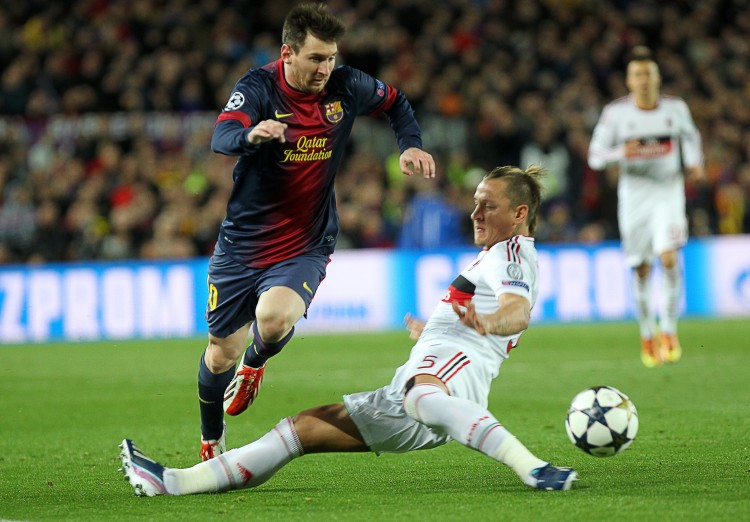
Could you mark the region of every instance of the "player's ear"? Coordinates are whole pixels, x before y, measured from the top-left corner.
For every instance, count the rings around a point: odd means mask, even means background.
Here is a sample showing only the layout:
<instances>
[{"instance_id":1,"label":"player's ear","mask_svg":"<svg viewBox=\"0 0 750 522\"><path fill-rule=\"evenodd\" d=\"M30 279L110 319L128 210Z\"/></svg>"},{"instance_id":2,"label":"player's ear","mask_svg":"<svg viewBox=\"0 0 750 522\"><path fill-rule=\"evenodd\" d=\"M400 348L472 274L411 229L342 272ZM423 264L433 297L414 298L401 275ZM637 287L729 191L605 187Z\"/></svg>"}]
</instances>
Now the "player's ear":
<instances>
[{"instance_id":1,"label":"player's ear","mask_svg":"<svg viewBox=\"0 0 750 522\"><path fill-rule=\"evenodd\" d=\"M291 63L291 57L294 53L293 49L292 48L289 44L282 44L280 53L282 58L283 62L288 64Z\"/></svg>"},{"instance_id":2,"label":"player's ear","mask_svg":"<svg viewBox=\"0 0 750 522\"><path fill-rule=\"evenodd\" d=\"M523 204L516 207L515 218L516 223L522 223L526 221L528 214L529 209L528 205Z\"/></svg>"}]
</instances>

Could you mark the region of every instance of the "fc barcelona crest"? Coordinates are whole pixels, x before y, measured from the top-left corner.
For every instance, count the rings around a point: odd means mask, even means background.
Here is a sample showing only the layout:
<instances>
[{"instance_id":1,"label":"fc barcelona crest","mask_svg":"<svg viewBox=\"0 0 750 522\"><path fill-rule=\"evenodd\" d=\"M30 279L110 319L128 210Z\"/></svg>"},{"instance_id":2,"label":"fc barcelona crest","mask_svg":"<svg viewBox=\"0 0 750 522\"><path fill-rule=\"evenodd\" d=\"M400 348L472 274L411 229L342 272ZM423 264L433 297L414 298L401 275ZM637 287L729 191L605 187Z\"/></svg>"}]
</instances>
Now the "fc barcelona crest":
<instances>
[{"instance_id":1,"label":"fc barcelona crest","mask_svg":"<svg viewBox=\"0 0 750 522\"><path fill-rule=\"evenodd\" d=\"M333 101L325 104L325 113L327 120L333 123L337 123L344 117L344 112L340 101Z\"/></svg>"}]
</instances>

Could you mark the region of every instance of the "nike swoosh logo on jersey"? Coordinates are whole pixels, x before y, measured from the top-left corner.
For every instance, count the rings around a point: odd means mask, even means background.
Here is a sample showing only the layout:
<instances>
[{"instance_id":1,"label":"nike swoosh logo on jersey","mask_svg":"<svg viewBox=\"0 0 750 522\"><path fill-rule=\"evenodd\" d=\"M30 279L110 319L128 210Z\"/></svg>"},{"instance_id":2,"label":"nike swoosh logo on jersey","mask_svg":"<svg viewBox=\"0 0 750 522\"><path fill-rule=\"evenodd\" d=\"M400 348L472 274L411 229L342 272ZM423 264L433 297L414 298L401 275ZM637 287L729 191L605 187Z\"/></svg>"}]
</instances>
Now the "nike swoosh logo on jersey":
<instances>
[{"instance_id":1,"label":"nike swoosh logo on jersey","mask_svg":"<svg viewBox=\"0 0 750 522\"><path fill-rule=\"evenodd\" d=\"M313 293L312 289L311 289L306 281L304 281L302 287L312 295Z\"/></svg>"},{"instance_id":2,"label":"nike swoosh logo on jersey","mask_svg":"<svg viewBox=\"0 0 750 522\"><path fill-rule=\"evenodd\" d=\"M293 115L293 113L279 113L279 111L277 110L275 110L275 115L276 119L280 119L288 117Z\"/></svg>"}]
</instances>

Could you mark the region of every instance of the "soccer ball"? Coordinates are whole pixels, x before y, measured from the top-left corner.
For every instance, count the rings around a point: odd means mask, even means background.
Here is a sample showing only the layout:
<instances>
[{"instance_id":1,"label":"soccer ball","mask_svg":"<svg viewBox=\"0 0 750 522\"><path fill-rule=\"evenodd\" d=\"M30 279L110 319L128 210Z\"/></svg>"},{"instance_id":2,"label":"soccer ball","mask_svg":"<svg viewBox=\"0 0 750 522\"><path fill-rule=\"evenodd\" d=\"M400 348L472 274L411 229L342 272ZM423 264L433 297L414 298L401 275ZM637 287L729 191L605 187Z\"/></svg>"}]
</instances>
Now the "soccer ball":
<instances>
[{"instance_id":1,"label":"soccer ball","mask_svg":"<svg viewBox=\"0 0 750 522\"><path fill-rule=\"evenodd\" d=\"M628 396L615 388L608 386L596 386L582 391L574 397L569 407L565 423L566 432L573 443L585 452L598 457L605 457L612 456L628 448L634 440L638 430L639 422L636 408Z\"/></svg>"}]
</instances>

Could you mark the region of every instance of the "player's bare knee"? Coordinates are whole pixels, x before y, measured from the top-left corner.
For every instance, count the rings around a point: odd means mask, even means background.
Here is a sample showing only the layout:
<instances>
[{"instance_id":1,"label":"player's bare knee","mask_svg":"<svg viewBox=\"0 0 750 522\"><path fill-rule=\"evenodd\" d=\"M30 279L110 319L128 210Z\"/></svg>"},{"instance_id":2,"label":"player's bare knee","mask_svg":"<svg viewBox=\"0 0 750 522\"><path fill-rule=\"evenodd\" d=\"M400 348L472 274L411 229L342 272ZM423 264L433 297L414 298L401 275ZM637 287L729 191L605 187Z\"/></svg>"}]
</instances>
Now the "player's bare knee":
<instances>
[{"instance_id":1,"label":"player's bare knee","mask_svg":"<svg viewBox=\"0 0 750 522\"><path fill-rule=\"evenodd\" d=\"M660 261L663 268L669 270L673 269L677 264L677 257L676 252L671 251L663 253L660 257Z\"/></svg>"},{"instance_id":2,"label":"player's bare knee","mask_svg":"<svg viewBox=\"0 0 750 522\"><path fill-rule=\"evenodd\" d=\"M222 339L213 336L209 336L209 341L205 352L204 359L207 367L213 373L221 373L226 371L236 364L237 361L244 351L244 345L241 343L233 342L226 338Z\"/></svg>"},{"instance_id":3,"label":"player's bare knee","mask_svg":"<svg viewBox=\"0 0 750 522\"><path fill-rule=\"evenodd\" d=\"M255 312L257 328L264 342L273 343L282 340L291 330L297 321L304 315L306 308L305 302L294 290L284 287L274 287L261 294Z\"/></svg>"},{"instance_id":4,"label":"player's bare knee","mask_svg":"<svg viewBox=\"0 0 750 522\"><path fill-rule=\"evenodd\" d=\"M284 313L275 313L273 314L265 314L256 318L258 330L263 340L270 343L277 342L284 338L289 332L296 322L296 318L292 318Z\"/></svg>"}]
</instances>

